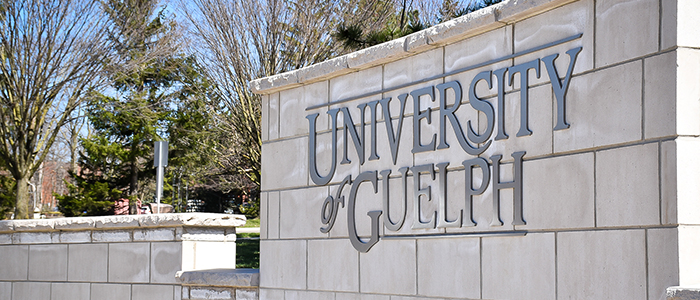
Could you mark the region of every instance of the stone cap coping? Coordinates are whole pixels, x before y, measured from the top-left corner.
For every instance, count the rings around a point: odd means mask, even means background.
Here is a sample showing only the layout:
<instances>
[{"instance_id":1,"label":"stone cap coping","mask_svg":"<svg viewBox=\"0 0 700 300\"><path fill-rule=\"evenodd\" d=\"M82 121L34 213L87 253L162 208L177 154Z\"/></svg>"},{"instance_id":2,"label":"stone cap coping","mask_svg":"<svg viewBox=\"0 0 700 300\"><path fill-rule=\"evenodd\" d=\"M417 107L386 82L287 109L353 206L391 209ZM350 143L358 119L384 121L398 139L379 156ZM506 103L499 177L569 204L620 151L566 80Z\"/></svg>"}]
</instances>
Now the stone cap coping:
<instances>
[{"instance_id":1,"label":"stone cap coping","mask_svg":"<svg viewBox=\"0 0 700 300\"><path fill-rule=\"evenodd\" d=\"M80 217L48 219L12 220L0 221L0 232L34 232L84 230L101 230L143 228L184 227L238 227L246 224L246 219L244 215L223 214L209 213L178 213L174 214L127 215L110 216L88 217Z\"/></svg>"},{"instance_id":2,"label":"stone cap coping","mask_svg":"<svg viewBox=\"0 0 700 300\"><path fill-rule=\"evenodd\" d=\"M676 286L674 287L670 287L666 289L666 300L700 300L700 287L684 287Z\"/></svg>"},{"instance_id":3,"label":"stone cap coping","mask_svg":"<svg viewBox=\"0 0 700 300\"><path fill-rule=\"evenodd\" d=\"M506 0L502 2L406 36L306 67L271 76L253 80L249 83L249 87L254 94L267 94L322 80L387 63L472 36L480 34L555 8L578 0Z\"/></svg>"},{"instance_id":4,"label":"stone cap coping","mask_svg":"<svg viewBox=\"0 0 700 300\"><path fill-rule=\"evenodd\" d=\"M230 287L239 287L250 288L259 286L260 278L259 269L210 269L207 270L180 271L176 273L176 277L183 285L192 286L207 286Z\"/></svg>"}]
</instances>

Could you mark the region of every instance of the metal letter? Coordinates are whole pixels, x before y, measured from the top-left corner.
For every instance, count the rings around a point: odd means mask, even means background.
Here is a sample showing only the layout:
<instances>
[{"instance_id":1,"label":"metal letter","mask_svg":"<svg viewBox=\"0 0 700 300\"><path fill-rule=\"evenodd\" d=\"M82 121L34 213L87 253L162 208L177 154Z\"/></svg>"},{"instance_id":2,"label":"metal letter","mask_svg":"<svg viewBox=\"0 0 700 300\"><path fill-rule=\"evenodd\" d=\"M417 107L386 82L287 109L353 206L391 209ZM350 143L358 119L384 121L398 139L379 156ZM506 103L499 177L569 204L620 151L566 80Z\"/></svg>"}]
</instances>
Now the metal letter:
<instances>
[{"instance_id":1,"label":"metal letter","mask_svg":"<svg viewBox=\"0 0 700 300\"><path fill-rule=\"evenodd\" d=\"M389 106L389 102L392 98L385 98L380 101L382 107L385 125L386 126L388 141L389 139L390 148L394 165L396 164L398 155L398 148L401 135L404 118L404 114L406 101L408 94L402 94L397 97L400 101L400 111L396 133L394 133Z\"/></svg>"},{"instance_id":2,"label":"metal letter","mask_svg":"<svg viewBox=\"0 0 700 300\"><path fill-rule=\"evenodd\" d=\"M328 225L328 227L320 229L322 233L327 233L331 230L334 225L340 205L345 206L344 196L341 196L342 190L344 186L351 183L351 175L347 175L344 179L340 184L336 193L336 197L334 198L329 195L324 201L321 211L322 224ZM328 212L328 215L325 213Z\"/></svg>"},{"instance_id":3,"label":"metal letter","mask_svg":"<svg viewBox=\"0 0 700 300\"><path fill-rule=\"evenodd\" d=\"M364 109L363 105L359 105L361 116L360 131L359 136L350 113L347 107L340 108L344 115L344 144L343 159L340 164L348 164L352 162L348 158L348 135L350 135L352 139L361 164L364 164L365 158L364 152L365 138L365 126L364 122L365 118L364 113Z\"/></svg>"},{"instance_id":4,"label":"metal letter","mask_svg":"<svg viewBox=\"0 0 700 300\"><path fill-rule=\"evenodd\" d=\"M458 219L450 222L447 218L448 209L447 208L447 172L446 168L450 164L447 162L437 164L438 171L439 177L439 193L438 212L437 227L441 228L454 227L460 227L462 222L461 217L462 219L463 210L460 210Z\"/></svg>"},{"instance_id":5,"label":"metal letter","mask_svg":"<svg viewBox=\"0 0 700 300\"><path fill-rule=\"evenodd\" d=\"M421 221L421 213L420 196L422 195L426 196L428 201L432 201L431 196L431 185L424 189L420 189L420 172L429 172L433 181L435 178L435 172L433 163L424 165L414 166L410 168L414 179L414 222L411 229L416 229L435 228L436 226L437 211L433 211L429 221L425 222Z\"/></svg>"},{"instance_id":6,"label":"metal letter","mask_svg":"<svg viewBox=\"0 0 700 300\"><path fill-rule=\"evenodd\" d=\"M570 60L566 75L565 76L563 82L559 80L558 73L554 64L554 60L558 57L558 54L549 55L541 59L545 63L552 87L554 93L557 101L557 123L553 130L560 130L569 128L570 124L566 123L565 113L566 115L565 103L566 105L565 98L567 93L574 67L577 57L582 50L582 47L576 47L565 52L569 55Z\"/></svg>"},{"instance_id":7,"label":"metal letter","mask_svg":"<svg viewBox=\"0 0 700 300\"><path fill-rule=\"evenodd\" d=\"M528 95L529 81L528 70L535 69L537 78L540 78L540 59L535 60L518 65L509 68L510 76L509 85L513 85L513 81L515 74L520 73L520 78L521 112L520 116L521 126L516 136L528 136L532 134L532 132L528 127Z\"/></svg>"},{"instance_id":8,"label":"metal letter","mask_svg":"<svg viewBox=\"0 0 700 300\"><path fill-rule=\"evenodd\" d=\"M386 170L379 172L382 177L383 185L383 200L384 222L384 226L388 229L392 231L396 231L400 230L403 225L405 221L407 210L407 177L408 167L403 167L398 170L401 174L403 193L402 198L402 212L398 221L394 223L391 219L390 212L389 174L390 175L392 170Z\"/></svg>"},{"instance_id":9,"label":"metal letter","mask_svg":"<svg viewBox=\"0 0 700 300\"><path fill-rule=\"evenodd\" d=\"M463 150L469 154L475 156L480 154L485 151L489 144L484 145L481 148L472 146L465 136L460 123L454 114L461 104L462 96L462 88L458 81L447 82L436 86L439 92L440 98L440 133L438 149L450 148L446 141L446 120L449 120L459 143ZM453 90L455 94L455 104L451 107L447 109L446 96L446 91L448 88Z\"/></svg>"},{"instance_id":10,"label":"metal letter","mask_svg":"<svg viewBox=\"0 0 700 300\"><path fill-rule=\"evenodd\" d=\"M498 127L497 134L494 140L501 140L509 138L505 131L505 84L506 86L505 75L509 68L503 68L495 71L494 70L494 74L497 79L497 86L498 120Z\"/></svg>"},{"instance_id":11,"label":"metal letter","mask_svg":"<svg viewBox=\"0 0 700 300\"><path fill-rule=\"evenodd\" d=\"M306 116L309 121L309 143L308 147L309 159L309 170L312 181L317 185L324 185L330 182L335 172L337 163L337 116L339 109L331 109L326 113L331 116L332 124L332 150L331 167L329 173L323 177L319 174L316 162L316 120L319 114L317 113Z\"/></svg>"},{"instance_id":12,"label":"metal letter","mask_svg":"<svg viewBox=\"0 0 700 300\"><path fill-rule=\"evenodd\" d=\"M500 163L501 155L495 155L491 156L491 159L493 167L492 187L493 193L493 216L491 226L502 226L503 224L500 218L500 189L513 188L513 218L512 225L525 225L526 223L523 218L522 207L523 198L522 197L523 186L522 177L522 159L525 154L525 150L520 152L516 152L511 155L514 159L513 166L513 181L507 182L500 182Z\"/></svg>"},{"instance_id":13,"label":"metal letter","mask_svg":"<svg viewBox=\"0 0 700 300\"><path fill-rule=\"evenodd\" d=\"M371 236L369 241L365 242L361 241L357 234L357 230L355 222L355 206L358 187L364 182L368 181L372 183L376 195L377 191L377 172L375 171L361 173L352 184L347 206L348 214L347 218L349 238L354 248L360 252L364 253L369 251L369 249L379 241L379 218L383 211L371 211L366 214L371 217Z\"/></svg>"},{"instance_id":14,"label":"metal letter","mask_svg":"<svg viewBox=\"0 0 700 300\"><path fill-rule=\"evenodd\" d=\"M484 158L479 157L472 159L463 161L462 163L465 168L465 211L463 215L463 222L462 226L475 226L477 225L473 218L473 196L482 194L487 188L489 183L490 173L488 163ZM482 170L482 181L479 188L475 190L473 186L472 173L473 168L477 166Z\"/></svg>"},{"instance_id":15,"label":"metal letter","mask_svg":"<svg viewBox=\"0 0 700 300\"><path fill-rule=\"evenodd\" d=\"M480 80L485 80L490 90L492 87L492 81L491 79L492 75L491 71L483 71L475 76L470 84L469 95L470 105L476 110L485 113L487 120L487 128L483 134L478 134L478 127L475 131L470 119L468 122L468 129L467 135L470 141L474 143L485 143L490 137L494 127L494 111L493 106L489 102L477 97L476 92L476 85ZM482 148L485 150L491 142L490 140L487 145Z\"/></svg>"},{"instance_id":16,"label":"metal letter","mask_svg":"<svg viewBox=\"0 0 700 300\"><path fill-rule=\"evenodd\" d=\"M376 124L377 126L376 109L377 105L380 101L372 101L365 105L367 105L370 109L370 150L371 154L368 160L378 160L381 158L377 154L377 144L376 139L377 135ZM362 104L357 107L361 109L363 116L364 114L364 104Z\"/></svg>"},{"instance_id":17,"label":"metal letter","mask_svg":"<svg viewBox=\"0 0 700 300\"><path fill-rule=\"evenodd\" d=\"M435 151L435 141L436 137L434 133L430 142L426 145L421 145L420 124L420 120L425 118L430 125L431 121L431 110L429 106L426 111L420 112L420 96L425 95L430 96L430 101L434 102L434 88L431 86L415 90L410 93L413 99L414 106L413 127L413 146L412 153L431 151Z\"/></svg>"}]
</instances>

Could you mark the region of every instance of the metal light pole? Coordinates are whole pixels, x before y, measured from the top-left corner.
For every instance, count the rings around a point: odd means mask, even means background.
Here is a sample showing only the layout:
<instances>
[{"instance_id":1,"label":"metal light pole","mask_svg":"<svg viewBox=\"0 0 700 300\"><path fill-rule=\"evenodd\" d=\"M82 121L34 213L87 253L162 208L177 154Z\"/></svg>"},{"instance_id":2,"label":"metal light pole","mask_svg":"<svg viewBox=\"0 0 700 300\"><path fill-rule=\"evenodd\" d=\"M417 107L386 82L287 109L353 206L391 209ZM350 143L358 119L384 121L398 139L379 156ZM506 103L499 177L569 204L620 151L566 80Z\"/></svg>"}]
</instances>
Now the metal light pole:
<instances>
[{"instance_id":1,"label":"metal light pole","mask_svg":"<svg viewBox=\"0 0 700 300\"><path fill-rule=\"evenodd\" d=\"M154 157L154 167L156 167L156 200L158 209L158 213L160 213L160 201L162 196L163 188L163 181L164 169L167 165L168 157L168 142L161 141L155 142L154 149L155 150Z\"/></svg>"}]
</instances>

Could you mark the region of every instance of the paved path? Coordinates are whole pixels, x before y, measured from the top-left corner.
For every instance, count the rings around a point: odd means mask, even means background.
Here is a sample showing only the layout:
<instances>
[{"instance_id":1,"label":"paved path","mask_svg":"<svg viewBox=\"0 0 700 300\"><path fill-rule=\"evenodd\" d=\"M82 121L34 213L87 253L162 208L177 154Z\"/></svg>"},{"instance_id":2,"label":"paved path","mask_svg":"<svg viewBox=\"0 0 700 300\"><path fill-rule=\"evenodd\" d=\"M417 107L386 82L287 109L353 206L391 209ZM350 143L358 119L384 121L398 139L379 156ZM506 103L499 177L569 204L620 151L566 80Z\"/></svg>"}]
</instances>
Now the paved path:
<instances>
[{"instance_id":1,"label":"paved path","mask_svg":"<svg viewBox=\"0 0 700 300\"><path fill-rule=\"evenodd\" d=\"M236 229L236 233L260 233L260 229L261 228L257 227L239 228L241 227L237 228Z\"/></svg>"}]
</instances>

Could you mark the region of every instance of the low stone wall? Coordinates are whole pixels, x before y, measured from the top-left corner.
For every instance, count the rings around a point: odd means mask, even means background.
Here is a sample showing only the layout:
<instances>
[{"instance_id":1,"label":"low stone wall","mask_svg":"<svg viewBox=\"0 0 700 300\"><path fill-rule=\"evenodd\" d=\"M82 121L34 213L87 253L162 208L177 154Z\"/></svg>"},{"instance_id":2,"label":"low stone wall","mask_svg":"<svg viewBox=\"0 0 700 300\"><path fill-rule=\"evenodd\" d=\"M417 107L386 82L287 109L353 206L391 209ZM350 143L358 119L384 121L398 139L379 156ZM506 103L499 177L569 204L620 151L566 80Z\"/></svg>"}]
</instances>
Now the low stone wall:
<instances>
[{"instance_id":1,"label":"low stone wall","mask_svg":"<svg viewBox=\"0 0 700 300\"><path fill-rule=\"evenodd\" d=\"M170 214L73 218L37 220L0 221L0 299L22 300L39 299L62 299L81 300L85 299L116 300L128 299L169 300L189 299L189 288L184 288L176 276L177 272L219 268L235 269L235 227L245 224L245 217L240 215L198 214ZM248 288L257 296L256 286ZM202 283L204 289L211 284Z\"/></svg>"}]
</instances>

